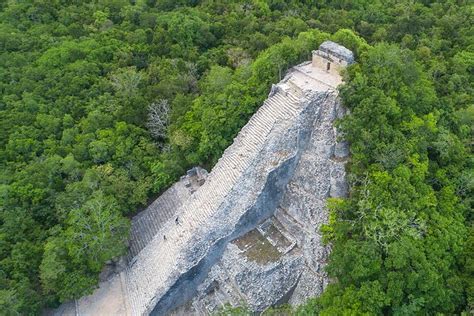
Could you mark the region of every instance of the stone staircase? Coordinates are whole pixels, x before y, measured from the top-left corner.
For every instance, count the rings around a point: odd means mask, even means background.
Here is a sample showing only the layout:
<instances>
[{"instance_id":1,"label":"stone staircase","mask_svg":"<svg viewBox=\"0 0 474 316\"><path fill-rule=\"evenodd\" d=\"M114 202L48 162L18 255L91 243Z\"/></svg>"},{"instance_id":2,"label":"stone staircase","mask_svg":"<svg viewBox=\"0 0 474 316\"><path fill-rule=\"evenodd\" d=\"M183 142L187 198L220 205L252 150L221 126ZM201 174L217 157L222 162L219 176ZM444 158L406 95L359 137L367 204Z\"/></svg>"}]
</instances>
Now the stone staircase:
<instances>
[{"instance_id":1,"label":"stone staircase","mask_svg":"<svg viewBox=\"0 0 474 316\"><path fill-rule=\"evenodd\" d=\"M192 193L180 182L178 182L165 192L150 205L147 209L136 216L132 219L131 234L130 232L129 250L127 256L127 262L130 263L136 256L152 239L163 227L166 222L174 218L177 210L189 197Z\"/></svg>"},{"instance_id":2,"label":"stone staircase","mask_svg":"<svg viewBox=\"0 0 474 316\"><path fill-rule=\"evenodd\" d=\"M326 83L310 78L307 72L314 76L308 63L291 70L284 80L274 86L269 97L241 130L231 146L227 148L203 184L194 193L181 181L177 183L156 200L144 211L133 218L126 268L118 275L119 282L115 278L109 283L115 286L119 283L121 290L116 292L100 289L86 299L79 300L80 309L76 307L77 314L90 315L92 310L97 311L103 306L118 305L115 314L122 315L124 308L127 315L143 315L151 312L160 299L169 291L179 277L190 271L191 264L200 259L220 236L216 236L208 232L210 226L217 220L217 226L227 227L223 222L222 206L236 194L231 193L246 172L267 147L272 131L286 131L300 116L304 104L308 105L312 94L322 95L329 91L335 91L336 86L331 84L339 78ZM274 218L278 230L287 237L287 233L296 237L291 231L302 227L287 213L279 210ZM264 168L271 167L271 162L265 159L259 163ZM327 128L324 121L316 128ZM207 237L200 242L195 241L203 236ZM191 250L193 257L187 256ZM225 298L224 292L218 294ZM325 107L322 111L331 111ZM257 185L262 184L255 179ZM274 159L280 159L276 154ZM95 307L90 307L93 301Z\"/></svg>"},{"instance_id":3,"label":"stone staircase","mask_svg":"<svg viewBox=\"0 0 474 316\"><path fill-rule=\"evenodd\" d=\"M175 274L180 255L191 239L195 231L206 223L224 200L226 195L231 191L235 183L252 162L255 155L259 152L276 122L280 120L290 120L298 114L300 98L289 91L279 89L275 94L268 98L234 140L233 144L227 149L210 174L202 187L193 195L189 199L176 214L178 222L168 221L162 231L166 236L166 240L161 236L156 236L149 244L149 249L139 265L132 261L126 270L125 275L127 294L129 301L129 310L131 314L140 315L150 310L151 306L149 306L157 288L166 286L169 276ZM147 231L151 232L157 229L145 225ZM150 232L147 238L152 238Z\"/></svg>"}]
</instances>

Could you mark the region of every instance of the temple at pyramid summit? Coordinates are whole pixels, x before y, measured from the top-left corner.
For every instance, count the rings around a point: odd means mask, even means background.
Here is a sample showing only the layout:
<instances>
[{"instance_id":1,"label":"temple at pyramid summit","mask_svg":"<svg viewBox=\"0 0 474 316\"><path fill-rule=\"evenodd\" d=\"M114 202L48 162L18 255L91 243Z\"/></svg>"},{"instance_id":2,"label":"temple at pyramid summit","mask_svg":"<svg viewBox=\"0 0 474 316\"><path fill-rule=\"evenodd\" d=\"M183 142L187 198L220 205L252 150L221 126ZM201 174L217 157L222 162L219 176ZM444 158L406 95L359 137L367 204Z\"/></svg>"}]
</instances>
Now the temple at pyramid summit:
<instances>
[{"instance_id":1,"label":"temple at pyramid summit","mask_svg":"<svg viewBox=\"0 0 474 316\"><path fill-rule=\"evenodd\" d=\"M284 303L296 305L303 303L307 298L320 295L329 281L324 269L330 250L329 246L323 244L320 229L328 220L327 197L344 197L348 191L345 175L345 164L350 150L334 126L334 121L346 114L337 97L337 88L342 82L340 71L355 61L351 50L327 40L312 55L312 60L293 67L280 82L273 85L266 100L239 133L210 172L198 167L193 168L146 209L133 218L128 252L116 269L105 276L98 289L92 294L60 307L55 313L61 315L208 315L226 304L239 305L243 302L255 312L262 312L269 307Z\"/></svg>"}]
</instances>

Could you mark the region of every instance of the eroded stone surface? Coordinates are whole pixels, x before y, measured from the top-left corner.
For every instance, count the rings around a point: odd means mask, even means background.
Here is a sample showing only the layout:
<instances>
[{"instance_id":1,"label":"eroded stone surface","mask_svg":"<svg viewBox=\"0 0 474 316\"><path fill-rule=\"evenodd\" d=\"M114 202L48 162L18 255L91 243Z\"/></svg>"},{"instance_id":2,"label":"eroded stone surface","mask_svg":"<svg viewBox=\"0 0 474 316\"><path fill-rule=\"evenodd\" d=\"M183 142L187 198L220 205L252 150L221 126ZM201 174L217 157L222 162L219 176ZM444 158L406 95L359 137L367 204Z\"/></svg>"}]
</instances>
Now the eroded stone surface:
<instances>
[{"instance_id":1,"label":"eroded stone surface","mask_svg":"<svg viewBox=\"0 0 474 316\"><path fill-rule=\"evenodd\" d=\"M179 308L174 311L174 315L187 314L210 314L224 304L238 305L244 302L254 311L262 311L270 306L282 303L301 304L308 298L320 295L328 282L324 269L330 249L323 244L320 232L321 225L327 223L328 217L326 206L326 200L329 196L340 197L347 195L344 167L344 159L349 154L341 151L333 124L341 111L339 102L334 94L328 94L324 100L318 104L318 110L313 119L309 140L301 154L296 168L282 195L278 206L272 217L265 221L252 231L232 242L226 249L221 259L198 289L198 293L185 309ZM207 291L211 283L214 291Z\"/></svg>"},{"instance_id":2,"label":"eroded stone surface","mask_svg":"<svg viewBox=\"0 0 474 316\"><path fill-rule=\"evenodd\" d=\"M269 97L236 138L210 173L205 175L204 180L180 181L168 191L167 195L182 196L174 206L159 199L146 211L134 219L135 231L132 235L131 250L125 269L100 286L94 294L77 301L76 310L77 315L101 315L104 310L115 315L172 314L196 315L207 314L226 303L236 305L245 302L255 311L261 311L272 305L288 302L297 305L310 296L319 295L328 282L323 270L330 249L321 242L320 226L327 222L326 198L330 196L344 196L347 192L344 169L345 150L336 141L337 132L332 124L343 112L337 100L336 86L342 82L339 76L314 67L308 62L293 68L279 84L273 86Z\"/></svg>"}]
</instances>

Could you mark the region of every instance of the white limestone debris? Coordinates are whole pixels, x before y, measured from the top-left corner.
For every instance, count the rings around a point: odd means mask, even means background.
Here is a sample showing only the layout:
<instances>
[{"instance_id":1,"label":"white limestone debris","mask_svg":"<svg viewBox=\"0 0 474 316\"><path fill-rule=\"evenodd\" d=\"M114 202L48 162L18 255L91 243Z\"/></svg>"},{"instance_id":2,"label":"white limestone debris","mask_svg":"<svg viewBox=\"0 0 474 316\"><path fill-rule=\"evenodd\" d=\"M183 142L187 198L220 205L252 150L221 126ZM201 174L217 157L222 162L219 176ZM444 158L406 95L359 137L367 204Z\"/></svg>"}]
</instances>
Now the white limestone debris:
<instances>
[{"instance_id":1,"label":"white limestone debris","mask_svg":"<svg viewBox=\"0 0 474 316\"><path fill-rule=\"evenodd\" d=\"M315 60L293 67L281 82L273 86L266 101L243 128L209 174L204 169L194 168L146 209L133 219L130 249L124 269L102 284L95 294L76 300L75 315L209 315L227 303L233 305L247 304L254 312L261 312L271 306L284 303L301 304L309 297L320 295L329 281L324 269L331 248L323 244L320 229L329 219L325 201L329 197L345 197L348 193L344 167L349 154L348 145L338 135L333 122L344 113L337 97L337 86L343 82L338 72L325 64L336 62L339 66L348 64L354 60L334 61L334 57L344 57L347 52L334 45L326 43L319 48L324 54L318 54ZM338 50L330 53L333 46Z\"/></svg>"}]
</instances>

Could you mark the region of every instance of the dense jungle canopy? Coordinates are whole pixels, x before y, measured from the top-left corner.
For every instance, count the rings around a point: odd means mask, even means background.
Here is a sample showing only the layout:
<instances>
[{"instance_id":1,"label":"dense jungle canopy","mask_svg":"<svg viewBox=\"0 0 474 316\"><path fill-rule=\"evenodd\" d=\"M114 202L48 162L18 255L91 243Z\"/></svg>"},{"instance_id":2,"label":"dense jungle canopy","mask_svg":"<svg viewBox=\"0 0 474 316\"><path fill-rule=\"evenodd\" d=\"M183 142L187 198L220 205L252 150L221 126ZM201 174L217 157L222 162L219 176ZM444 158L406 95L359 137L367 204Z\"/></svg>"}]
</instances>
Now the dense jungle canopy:
<instances>
[{"instance_id":1,"label":"dense jungle canopy","mask_svg":"<svg viewBox=\"0 0 474 316\"><path fill-rule=\"evenodd\" d=\"M300 1L125 0L66 1L62 0L0 1L0 315L30 315L91 292L97 284L99 272L107 261L124 253L131 216L193 165L212 166L266 96L270 88L289 67L310 57L311 50L329 38L353 50L358 61L343 74L346 82L339 95L351 114L337 123L351 145L351 160L348 167L351 190L349 198L330 200L330 222L322 232L333 247L327 270L333 282L321 296L296 309L284 308L277 311L305 315L395 315L458 314L474 310L474 237L472 203L474 182L472 153L474 120L473 86L474 66L474 11L469 1L345 0ZM245 309L236 309L232 312L245 314Z\"/></svg>"}]
</instances>

